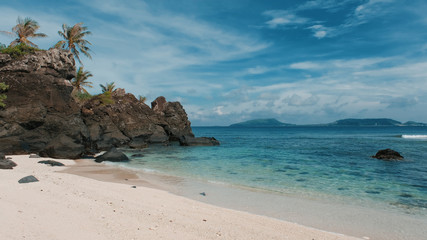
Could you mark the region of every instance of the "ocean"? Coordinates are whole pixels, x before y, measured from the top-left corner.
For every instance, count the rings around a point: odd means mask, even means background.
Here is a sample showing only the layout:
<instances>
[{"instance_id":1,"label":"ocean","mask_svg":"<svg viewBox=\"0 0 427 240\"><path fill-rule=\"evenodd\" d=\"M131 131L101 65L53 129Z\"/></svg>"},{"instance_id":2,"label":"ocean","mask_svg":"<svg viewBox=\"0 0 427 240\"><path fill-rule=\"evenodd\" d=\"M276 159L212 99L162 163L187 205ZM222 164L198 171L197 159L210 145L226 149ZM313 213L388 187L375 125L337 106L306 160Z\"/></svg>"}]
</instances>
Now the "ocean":
<instances>
[{"instance_id":1,"label":"ocean","mask_svg":"<svg viewBox=\"0 0 427 240\"><path fill-rule=\"evenodd\" d=\"M218 186L225 186L267 193L266 202L270 193L276 197L284 196L299 199L308 199L321 202L333 202L387 211L399 212L406 216L414 216L423 220L427 220L427 127L340 127L294 126L290 127L268 128L192 127L196 136L213 136L221 142L221 146L207 147L182 147L175 144L168 146L151 146L138 152L133 151L126 152L132 161L118 164L123 167L134 169L147 173L170 176L191 181L203 182ZM404 156L404 161L385 161L371 158L379 149L392 148ZM137 152L144 156L131 157ZM208 188L205 194L209 194Z\"/></svg>"}]
</instances>

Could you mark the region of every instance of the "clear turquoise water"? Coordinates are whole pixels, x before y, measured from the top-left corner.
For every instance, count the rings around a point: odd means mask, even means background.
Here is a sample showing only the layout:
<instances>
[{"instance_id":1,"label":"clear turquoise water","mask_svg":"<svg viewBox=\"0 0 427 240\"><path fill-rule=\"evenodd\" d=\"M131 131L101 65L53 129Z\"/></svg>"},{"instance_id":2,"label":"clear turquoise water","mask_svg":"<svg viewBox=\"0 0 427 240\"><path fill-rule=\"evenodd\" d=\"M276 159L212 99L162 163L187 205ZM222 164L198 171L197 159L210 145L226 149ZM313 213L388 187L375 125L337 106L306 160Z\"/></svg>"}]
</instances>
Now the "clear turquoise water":
<instances>
[{"instance_id":1,"label":"clear turquoise water","mask_svg":"<svg viewBox=\"0 0 427 240\"><path fill-rule=\"evenodd\" d=\"M214 136L221 142L221 146L215 147L152 146L141 151L144 157L131 157L130 163L122 163L127 167L205 181L217 182L271 191L298 196L303 195L312 198L333 198L358 202L373 201L386 205L425 212L427 208L427 127L304 127L258 128L195 127L192 129L197 136ZM405 157L405 161L397 162L383 161L371 158L377 151L386 148L391 148L399 152ZM136 152L127 152L129 157Z\"/></svg>"}]
</instances>

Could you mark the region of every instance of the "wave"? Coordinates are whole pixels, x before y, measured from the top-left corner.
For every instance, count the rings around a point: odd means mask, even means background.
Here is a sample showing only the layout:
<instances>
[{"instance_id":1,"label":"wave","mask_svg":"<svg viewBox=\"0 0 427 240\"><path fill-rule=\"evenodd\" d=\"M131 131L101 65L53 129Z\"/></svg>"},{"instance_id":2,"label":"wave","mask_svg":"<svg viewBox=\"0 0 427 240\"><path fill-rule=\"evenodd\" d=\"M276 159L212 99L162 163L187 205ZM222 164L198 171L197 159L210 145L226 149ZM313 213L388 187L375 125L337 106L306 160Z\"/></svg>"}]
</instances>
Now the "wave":
<instances>
[{"instance_id":1,"label":"wave","mask_svg":"<svg viewBox=\"0 0 427 240\"><path fill-rule=\"evenodd\" d=\"M427 135L401 135L402 138L409 139L427 139Z\"/></svg>"}]
</instances>

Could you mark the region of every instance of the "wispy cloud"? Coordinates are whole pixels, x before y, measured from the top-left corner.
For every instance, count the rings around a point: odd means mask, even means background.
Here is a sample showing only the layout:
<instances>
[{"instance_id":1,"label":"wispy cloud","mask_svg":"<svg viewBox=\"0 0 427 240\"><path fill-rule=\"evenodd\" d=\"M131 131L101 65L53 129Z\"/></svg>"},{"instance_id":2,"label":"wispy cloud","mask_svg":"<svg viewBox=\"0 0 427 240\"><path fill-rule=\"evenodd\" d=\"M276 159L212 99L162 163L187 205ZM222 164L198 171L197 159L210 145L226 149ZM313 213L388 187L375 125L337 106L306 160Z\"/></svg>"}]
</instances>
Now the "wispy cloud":
<instances>
[{"instance_id":1,"label":"wispy cloud","mask_svg":"<svg viewBox=\"0 0 427 240\"><path fill-rule=\"evenodd\" d=\"M271 10L263 13L263 14L272 18L265 23L268 28L275 29L282 26L292 25L295 27L301 26L312 31L314 37L320 39L334 37L348 32L350 29L366 23L387 13L387 5L395 1L393 0L368 0L367 2L359 0L344 0L340 1L336 0L312 0L304 3L294 8L285 10ZM340 24L327 26L328 22L312 17L303 17L302 14L308 10L317 10L321 9L329 12L334 15L336 11L342 10L346 7L347 9L350 3L352 7L347 15Z\"/></svg>"}]
</instances>

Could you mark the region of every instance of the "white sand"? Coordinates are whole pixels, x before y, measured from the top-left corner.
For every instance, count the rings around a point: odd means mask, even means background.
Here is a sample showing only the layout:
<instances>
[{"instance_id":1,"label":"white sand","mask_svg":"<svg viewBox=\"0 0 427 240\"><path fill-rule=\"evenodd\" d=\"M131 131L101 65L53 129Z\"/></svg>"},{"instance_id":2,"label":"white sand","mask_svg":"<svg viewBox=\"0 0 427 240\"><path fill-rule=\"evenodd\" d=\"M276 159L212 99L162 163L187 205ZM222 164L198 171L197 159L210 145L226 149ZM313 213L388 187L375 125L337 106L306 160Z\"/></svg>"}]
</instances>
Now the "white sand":
<instances>
[{"instance_id":1,"label":"white sand","mask_svg":"<svg viewBox=\"0 0 427 240\"><path fill-rule=\"evenodd\" d=\"M0 239L74 239L104 240L109 239L214 239L317 239L357 239L355 238L306 227L296 224L265 217L214 206L177 196L164 191L139 186L134 188L126 184L104 182L74 175L60 172L64 167L53 167L36 162L47 158L30 158L28 155L11 156L18 166L11 170L0 170ZM29 175L33 175L41 181L19 185L18 180ZM73 165L75 161L67 160L56 160L68 165Z\"/></svg>"}]
</instances>

